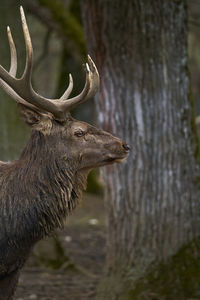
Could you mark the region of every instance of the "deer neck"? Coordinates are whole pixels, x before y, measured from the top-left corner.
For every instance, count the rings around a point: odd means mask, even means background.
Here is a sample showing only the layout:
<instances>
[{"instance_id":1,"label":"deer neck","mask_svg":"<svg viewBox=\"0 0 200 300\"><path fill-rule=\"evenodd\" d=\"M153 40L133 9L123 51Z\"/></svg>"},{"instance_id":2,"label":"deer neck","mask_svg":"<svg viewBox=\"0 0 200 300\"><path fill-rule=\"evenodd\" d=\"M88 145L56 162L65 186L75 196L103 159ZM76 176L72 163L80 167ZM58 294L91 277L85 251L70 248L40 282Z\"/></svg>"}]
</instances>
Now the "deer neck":
<instances>
[{"instance_id":1,"label":"deer neck","mask_svg":"<svg viewBox=\"0 0 200 300\"><path fill-rule=\"evenodd\" d=\"M54 229L63 226L66 216L75 208L78 201L82 197L82 192L86 185L87 176L87 172L78 172L76 166L76 162L70 161L70 165L67 159L63 160L58 154L51 150L51 148L44 136L39 132L33 131L31 136L18 162L21 166L19 173L21 177L22 185L31 205L36 205L38 214L41 214L40 219L41 228L45 229L45 235Z\"/></svg>"}]
</instances>

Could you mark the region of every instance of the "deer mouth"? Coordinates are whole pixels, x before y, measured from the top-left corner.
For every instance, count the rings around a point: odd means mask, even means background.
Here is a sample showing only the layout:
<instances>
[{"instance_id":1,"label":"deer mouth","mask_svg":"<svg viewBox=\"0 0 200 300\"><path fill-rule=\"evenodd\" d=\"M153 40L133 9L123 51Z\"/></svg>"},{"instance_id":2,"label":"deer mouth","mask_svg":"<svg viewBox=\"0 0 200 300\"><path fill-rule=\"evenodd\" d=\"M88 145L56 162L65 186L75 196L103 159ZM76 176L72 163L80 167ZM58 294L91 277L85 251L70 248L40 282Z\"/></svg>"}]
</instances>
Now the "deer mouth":
<instances>
[{"instance_id":1,"label":"deer mouth","mask_svg":"<svg viewBox=\"0 0 200 300\"><path fill-rule=\"evenodd\" d=\"M114 153L107 155L107 156L104 160L105 165L110 164L116 163L120 163L122 162L128 157L130 149L129 145L125 143L122 144L122 149L117 151L115 149L115 153Z\"/></svg>"},{"instance_id":2,"label":"deer mouth","mask_svg":"<svg viewBox=\"0 0 200 300\"><path fill-rule=\"evenodd\" d=\"M124 161L127 157L128 156L128 152L120 156L116 157L110 157L104 160L105 164L120 163Z\"/></svg>"},{"instance_id":3,"label":"deer mouth","mask_svg":"<svg viewBox=\"0 0 200 300\"><path fill-rule=\"evenodd\" d=\"M90 170L94 168L100 167L113 164L116 163L120 163L122 162L127 158L128 154L129 153L123 153L123 154L116 156L117 155L110 156L101 160L97 163L91 164L93 163L86 165L88 166L85 166L79 169L82 170Z\"/></svg>"}]
</instances>

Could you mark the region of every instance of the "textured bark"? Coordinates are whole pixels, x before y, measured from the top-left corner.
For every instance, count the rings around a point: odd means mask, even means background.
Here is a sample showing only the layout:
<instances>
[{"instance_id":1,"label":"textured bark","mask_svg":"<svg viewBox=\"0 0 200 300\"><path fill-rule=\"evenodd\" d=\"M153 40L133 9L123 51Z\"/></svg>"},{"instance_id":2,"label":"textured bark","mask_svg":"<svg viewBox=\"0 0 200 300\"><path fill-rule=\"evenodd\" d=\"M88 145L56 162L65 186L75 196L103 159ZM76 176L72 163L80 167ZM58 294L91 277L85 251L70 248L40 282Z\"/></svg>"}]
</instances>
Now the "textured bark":
<instances>
[{"instance_id":1,"label":"textured bark","mask_svg":"<svg viewBox=\"0 0 200 300\"><path fill-rule=\"evenodd\" d=\"M192 125L192 108L189 98L189 83L187 65L187 26L186 1L152 1L138 0L128 1L86 0L81 2L83 17L88 49L99 69L101 80L101 88L98 101L96 102L98 119L103 128L117 134L132 146L132 151L127 162L122 165L106 168L104 174L106 190L106 209L108 216L107 268L108 273L116 277L118 273L127 273L136 277L140 276L148 266L166 260L183 246L199 235L199 190L196 183L198 169L195 157L196 144Z\"/></svg>"}]
</instances>

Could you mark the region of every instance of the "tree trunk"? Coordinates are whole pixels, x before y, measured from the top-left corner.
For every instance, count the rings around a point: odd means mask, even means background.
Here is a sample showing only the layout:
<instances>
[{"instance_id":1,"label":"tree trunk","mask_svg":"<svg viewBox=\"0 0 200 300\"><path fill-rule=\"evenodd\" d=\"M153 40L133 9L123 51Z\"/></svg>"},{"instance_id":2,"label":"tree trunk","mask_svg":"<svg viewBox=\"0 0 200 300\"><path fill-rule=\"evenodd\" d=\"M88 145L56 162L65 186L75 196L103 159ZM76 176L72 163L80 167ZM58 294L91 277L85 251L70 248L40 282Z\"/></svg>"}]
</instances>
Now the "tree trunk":
<instances>
[{"instance_id":1,"label":"tree trunk","mask_svg":"<svg viewBox=\"0 0 200 300\"><path fill-rule=\"evenodd\" d=\"M121 278L132 278L131 283L142 276L146 275L147 270L151 267L167 261L185 245L196 238L200 234L199 225L199 189L197 185L198 170L197 163L197 142L195 138L192 106L189 97L189 84L187 64L187 25L186 0L149 1L141 0L124 1L86 0L81 3L88 50L98 67L101 80L101 87L97 103L97 111L98 119L103 128L121 137L131 146L132 150L127 161L123 164L105 168L104 174L106 193L106 209L108 217L107 256L107 282L102 285L100 299L125 299L124 289L128 281ZM143 297L137 299L152 299Z\"/></svg>"}]
</instances>

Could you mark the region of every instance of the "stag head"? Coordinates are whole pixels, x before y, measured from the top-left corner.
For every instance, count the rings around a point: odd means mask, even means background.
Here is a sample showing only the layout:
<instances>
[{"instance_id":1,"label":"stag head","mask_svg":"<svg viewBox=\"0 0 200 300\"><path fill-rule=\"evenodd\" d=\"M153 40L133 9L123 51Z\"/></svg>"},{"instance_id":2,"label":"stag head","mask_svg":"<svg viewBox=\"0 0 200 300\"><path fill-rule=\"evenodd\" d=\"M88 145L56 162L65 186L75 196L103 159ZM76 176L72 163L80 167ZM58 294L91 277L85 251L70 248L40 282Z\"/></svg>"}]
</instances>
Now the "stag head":
<instances>
[{"instance_id":1,"label":"stag head","mask_svg":"<svg viewBox=\"0 0 200 300\"><path fill-rule=\"evenodd\" d=\"M40 132L51 149L56 151L56 155L66 160L70 159L76 163L76 168L80 170L93 168L116 162L120 162L127 157L129 150L129 146L119 139L104 131L98 129L84 122L78 121L72 118L70 114L70 110L94 96L99 86L99 77L97 69L92 59L88 55L88 61L85 66L86 78L85 85L82 91L78 96L71 98L69 96L73 88L73 83L72 76L69 74L69 85L63 95L58 99L48 99L43 97L35 92L32 86L31 81L33 58L33 51L30 36L23 9L24 8L20 7L21 18L26 47L26 64L24 72L21 78L16 78L17 66L17 57L15 45L11 33L10 28L7 29L11 55L11 64L9 72L0 65L0 85L18 104L20 114L25 123L31 127L33 131Z\"/></svg>"}]
</instances>

